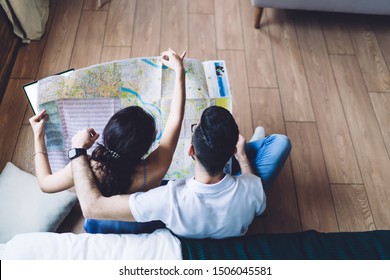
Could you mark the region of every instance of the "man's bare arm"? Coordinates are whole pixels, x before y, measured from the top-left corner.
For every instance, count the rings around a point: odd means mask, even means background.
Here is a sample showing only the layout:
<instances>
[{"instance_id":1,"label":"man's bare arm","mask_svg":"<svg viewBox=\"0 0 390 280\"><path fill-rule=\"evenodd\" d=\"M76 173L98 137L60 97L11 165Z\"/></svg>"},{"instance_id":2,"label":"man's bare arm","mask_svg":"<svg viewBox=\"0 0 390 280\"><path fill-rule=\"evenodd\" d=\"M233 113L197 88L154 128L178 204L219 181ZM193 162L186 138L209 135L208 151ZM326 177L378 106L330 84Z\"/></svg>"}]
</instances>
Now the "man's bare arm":
<instances>
[{"instance_id":1,"label":"man's bare arm","mask_svg":"<svg viewBox=\"0 0 390 280\"><path fill-rule=\"evenodd\" d=\"M236 158L240 166L241 172L243 174L247 173L255 174L246 155L245 148L246 141L244 137L241 135L239 135L239 139L237 143L237 149Z\"/></svg>"},{"instance_id":2,"label":"man's bare arm","mask_svg":"<svg viewBox=\"0 0 390 280\"><path fill-rule=\"evenodd\" d=\"M82 155L72 160L71 164L74 182L76 191L84 217L89 218L109 220L135 221L130 209L128 201L129 201L129 195L118 195L110 197L104 197L97 187L95 181L88 159L86 155ZM87 138L92 137L91 134L92 129L85 129L79 132L72 138L72 147L83 148L88 149L97 138L93 140Z\"/></svg>"}]
</instances>

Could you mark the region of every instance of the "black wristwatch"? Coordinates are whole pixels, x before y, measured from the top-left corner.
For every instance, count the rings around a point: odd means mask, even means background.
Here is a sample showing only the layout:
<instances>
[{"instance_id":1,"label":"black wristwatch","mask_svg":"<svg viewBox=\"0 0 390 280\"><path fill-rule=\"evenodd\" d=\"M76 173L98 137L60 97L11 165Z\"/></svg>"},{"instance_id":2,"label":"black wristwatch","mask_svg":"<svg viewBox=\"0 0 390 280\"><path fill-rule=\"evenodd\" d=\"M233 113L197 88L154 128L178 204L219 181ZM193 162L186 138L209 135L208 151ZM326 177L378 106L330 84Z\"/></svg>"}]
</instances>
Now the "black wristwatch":
<instances>
[{"instance_id":1,"label":"black wristwatch","mask_svg":"<svg viewBox=\"0 0 390 280\"><path fill-rule=\"evenodd\" d=\"M82 148L73 148L68 151L68 156L70 160L71 160L78 157L82 155L87 155L87 150Z\"/></svg>"}]
</instances>

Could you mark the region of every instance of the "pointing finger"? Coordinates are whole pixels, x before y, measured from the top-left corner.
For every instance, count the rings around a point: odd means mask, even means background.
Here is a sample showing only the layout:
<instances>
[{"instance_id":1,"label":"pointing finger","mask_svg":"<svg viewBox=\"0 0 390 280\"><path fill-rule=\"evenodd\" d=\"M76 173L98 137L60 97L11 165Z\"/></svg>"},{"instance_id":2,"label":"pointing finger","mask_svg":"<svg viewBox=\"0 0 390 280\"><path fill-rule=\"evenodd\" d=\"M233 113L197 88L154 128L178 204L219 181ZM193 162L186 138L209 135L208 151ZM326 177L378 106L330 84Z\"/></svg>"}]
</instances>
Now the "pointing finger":
<instances>
[{"instance_id":1,"label":"pointing finger","mask_svg":"<svg viewBox=\"0 0 390 280\"><path fill-rule=\"evenodd\" d=\"M35 116L35 120L39 120L38 121L43 118L46 113L46 109L43 110Z\"/></svg>"}]
</instances>

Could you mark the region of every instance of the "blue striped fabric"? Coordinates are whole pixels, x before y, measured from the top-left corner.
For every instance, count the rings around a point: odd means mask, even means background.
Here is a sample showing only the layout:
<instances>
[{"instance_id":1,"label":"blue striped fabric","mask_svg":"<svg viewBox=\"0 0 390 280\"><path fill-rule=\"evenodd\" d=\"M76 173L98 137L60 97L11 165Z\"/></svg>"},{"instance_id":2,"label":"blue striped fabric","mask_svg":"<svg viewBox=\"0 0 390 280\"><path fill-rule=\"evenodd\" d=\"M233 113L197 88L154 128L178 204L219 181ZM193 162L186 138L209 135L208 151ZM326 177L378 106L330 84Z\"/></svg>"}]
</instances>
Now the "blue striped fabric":
<instances>
[{"instance_id":1,"label":"blue striped fabric","mask_svg":"<svg viewBox=\"0 0 390 280\"><path fill-rule=\"evenodd\" d=\"M215 260L248 260L253 259L296 260L365 260L390 259L390 230L383 230L363 232L322 233L312 230L303 232L293 233L269 234L262 234L215 240L217 239L190 239L178 237L181 242L183 259L191 260L195 259L200 260L212 259Z\"/></svg>"}]
</instances>

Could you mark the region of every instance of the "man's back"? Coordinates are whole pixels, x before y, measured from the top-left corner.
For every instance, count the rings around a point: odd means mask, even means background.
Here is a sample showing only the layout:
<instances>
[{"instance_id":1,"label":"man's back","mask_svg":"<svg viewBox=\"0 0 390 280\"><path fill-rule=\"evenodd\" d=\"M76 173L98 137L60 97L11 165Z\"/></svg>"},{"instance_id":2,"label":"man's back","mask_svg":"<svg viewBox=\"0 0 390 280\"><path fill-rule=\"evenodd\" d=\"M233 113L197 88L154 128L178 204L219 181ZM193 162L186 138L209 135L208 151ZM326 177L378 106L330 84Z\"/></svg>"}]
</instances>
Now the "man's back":
<instances>
[{"instance_id":1,"label":"man's back","mask_svg":"<svg viewBox=\"0 0 390 280\"><path fill-rule=\"evenodd\" d=\"M250 174L244 174L238 177L227 175L219 182L211 185L199 183L194 178L183 180L171 181L165 186L143 193L137 193L130 196L129 203L133 215L138 222L144 222L154 220L160 220L164 222L168 228L177 235L192 238L222 238L234 236L239 236L245 233L248 227L256 215L260 215L265 209L266 205L266 200L260 177Z\"/></svg>"}]
</instances>

